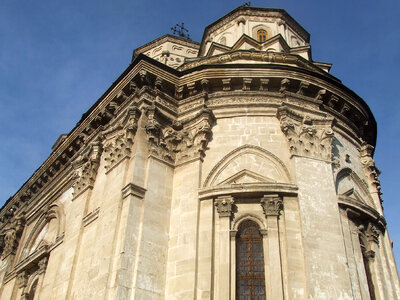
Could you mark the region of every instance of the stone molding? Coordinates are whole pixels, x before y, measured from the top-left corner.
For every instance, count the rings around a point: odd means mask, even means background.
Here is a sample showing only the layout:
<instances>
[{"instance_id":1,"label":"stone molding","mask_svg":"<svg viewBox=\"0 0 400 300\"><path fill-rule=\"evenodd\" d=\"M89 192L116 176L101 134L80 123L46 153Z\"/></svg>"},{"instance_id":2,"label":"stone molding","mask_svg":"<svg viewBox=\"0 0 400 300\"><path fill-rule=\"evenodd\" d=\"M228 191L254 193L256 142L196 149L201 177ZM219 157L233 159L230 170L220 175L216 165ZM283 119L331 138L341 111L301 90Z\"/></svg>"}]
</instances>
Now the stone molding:
<instances>
[{"instance_id":1,"label":"stone molding","mask_svg":"<svg viewBox=\"0 0 400 300\"><path fill-rule=\"evenodd\" d=\"M224 195L226 196L221 196L215 199L214 204L216 208L220 218L223 217L231 217L233 212L233 210L234 198L230 196Z\"/></svg>"},{"instance_id":2,"label":"stone molding","mask_svg":"<svg viewBox=\"0 0 400 300\"><path fill-rule=\"evenodd\" d=\"M133 196L140 199L143 199L145 195L146 191L146 189L137 185L132 183L128 183L122 190L122 198L124 199L128 197L129 196Z\"/></svg>"},{"instance_id":3,"label":"stone molding","mask_svg":"<svg viewBox=\"0 0 400 300\"><path fill-rule=\"evenodd\" d=\"M87 226L98 218L100 210L100 207L97 207L97 208L89 213L84 217L83 216L82 222L84 227L86 227Z\"/></svg>"},{"instance_id":4,"label":"stone molding","mask_svg":"<svg viewBox=\"0 0 400 300\"><path fill-rule=\"evenodd\" d=\"M275 183L245 183L241 184L236 184L216 186L206 187L200 189L198 193L199 193L199 198L201 201L222 196L224 195L239 196L244 193L250 195L254 195L254 197L262 196L268 193L274 193L282 195L297 195L298 188L295 184Z\"/></svg>"},{"instance_id":5,"label":"stone molding","mask_svg":"<svg viewBox=\"0 0 400 300\"><path fill-rule=\"evenodd\" d=\"M323 119L314 119L309 116L296 113L285 106L282 106L278 109L277 116L281 124L281 129L288 141L290 153L293 155L308 157L319 159L331 162L332 156L332 143L334 139L334 133L332 129L334 119L327 117Z\"/></svg>"},{"instance_id":6,"label":"stone molding","mask_svg":"<svg viewBox=\"0 0 400 300\"><path fill-rule=\"evenodd\" d=\"M283 208L283 201L279 195L264 195L264 196L261 200L261 205L263 209L264 213L266 217L271 216L279 216L281 211Z\"/></svg>"}]
</instances>

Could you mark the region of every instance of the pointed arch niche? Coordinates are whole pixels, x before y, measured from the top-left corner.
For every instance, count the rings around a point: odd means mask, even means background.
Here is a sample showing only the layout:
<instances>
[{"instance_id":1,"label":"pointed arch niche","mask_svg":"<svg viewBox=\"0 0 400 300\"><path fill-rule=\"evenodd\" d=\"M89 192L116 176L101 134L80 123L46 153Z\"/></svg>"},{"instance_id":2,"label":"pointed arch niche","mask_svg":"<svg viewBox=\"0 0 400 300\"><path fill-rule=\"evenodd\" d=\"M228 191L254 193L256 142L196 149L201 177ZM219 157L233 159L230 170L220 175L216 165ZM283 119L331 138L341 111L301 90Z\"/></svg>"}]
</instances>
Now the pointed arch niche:
<instances>
[{"instance_id":1,"label":"pointed arch niche","mask_svg":"<svg viewBox=\"0 0 400 300\"><path fill-rule=\"evenodd\" d=\"M352 287L356 298L365 299L380 299L377 287L381 276L380 271L382 269L380 253L380 243L386 231L386 222L384 218L375 208L373 200L369 193L367 184L352 170L348 168L344 168L337 173L335 184L341 220L341 223L349 268L356 272L350 272Z\"/></svg>"},{"instance_id":2,"label":"pointed arch niche","mask_svg":"<svg viewBox=\"0 0 400 300\"><path fill-rule=\"evenodd\" d=\"M376 208L373 201L368 189L368 185L352 170L349 168L344 168L338 172L336 178L336 182L335 186L336 190L339 200L339 202L343 202L354 205L367 210L371 208L375 210Z\"/></svg>"},{"instance_id":3,"label":"pointed arch niche","mask_svg":"<svg viewBox=\"0 0 400 300\"><path fill-rule=\"evenodd\" d=\"M15 267L15 273L18 279L20 292L23 299L39 299L39 294L47 266L51 251L56 247L62 243L64 235L65 225L65 216L62 204L54 203L41 212L34 225L28 234L23 246L21 254L19 258L18 263Z\"/></svg>"},{"instance_id":4,"label":"pointed arch niche","mask_svg":"<svg viewBox=\"0 0 400 300\"><path fill-rule=\"evenodd\" d=\"M284 163L276 156L267 150L257 146L249 145L244 145L232 151L220 160L211 171L204 182L203 187L232 184L257 183L291 183L292 179L288 170Z\"/></svg>"},{"instance_id":5,"label":"pointed arch niche","mask_svg":"<svg viewBox=\"0 0 400 300\"><path fill-rule=\"evenodd\" d=\"M215 236L210 246L214 254L213 263L215 270L213 274L214 292L218 299L241 299L240 295L248 293L254 296L264 295L264 299L283 299L283 291L282 272L286 272L282 268L286 263L281 252L281 245L285 243L284 227L285 222L283 213L285 200L292 201L297 195L297 188L287 167L279 158L267 150L257 146L249 145L244 145L230 152L214 166L204 181L203 186L199 191L199 199L205 207L210 207L214 216L209 218L212 223L210 235ZM237 257L239 247L243 252L251 250L241 249L240 245L258 247L259 253L251 259L261 259L256 263L250 261L250 268L258 268L261 273L250 280L251 288L245 285L246 278L241 275L240 266L246 263L242 261L243 257ZM242 236L246 230L244 226L250 224L253 231L246 242L246 237ZM199 224L200 228L210 228L210 224Z\"/></svg>"}]
</instances>

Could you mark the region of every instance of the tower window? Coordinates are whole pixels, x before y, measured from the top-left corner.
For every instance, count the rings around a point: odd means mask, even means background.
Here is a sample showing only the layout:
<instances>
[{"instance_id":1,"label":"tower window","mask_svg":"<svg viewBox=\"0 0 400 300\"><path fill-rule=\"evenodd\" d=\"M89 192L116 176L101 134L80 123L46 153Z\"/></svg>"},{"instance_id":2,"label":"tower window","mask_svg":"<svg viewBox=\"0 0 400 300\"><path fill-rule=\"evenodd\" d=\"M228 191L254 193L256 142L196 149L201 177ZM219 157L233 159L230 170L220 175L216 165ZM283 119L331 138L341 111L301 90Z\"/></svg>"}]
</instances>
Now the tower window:
<instances>
[{"instance_id":1,"label":"tower window","mask_svg":"<svg viewBox=\"0 0 400 300\"><path fill-rule=\"evenodd\" d=\"M236 242L236 292L238 300L257 299L262 300L266 298L265 291L264 258L263 255L263 250L262 237L259 231L259 226L254 221L246 220L240 224Z\"/></svg>"},{"instance_id":2,"label":"tower window","mask_svg":"<svg viewBox=\"0 0 400 300\"><path fill-rule=\"evenodd\" d=\"M257 31L257 38L259 42L265 42L267 40L268 36L268 34L266 30L262 29L261 29Z\"/></svg>"}]
</instances>

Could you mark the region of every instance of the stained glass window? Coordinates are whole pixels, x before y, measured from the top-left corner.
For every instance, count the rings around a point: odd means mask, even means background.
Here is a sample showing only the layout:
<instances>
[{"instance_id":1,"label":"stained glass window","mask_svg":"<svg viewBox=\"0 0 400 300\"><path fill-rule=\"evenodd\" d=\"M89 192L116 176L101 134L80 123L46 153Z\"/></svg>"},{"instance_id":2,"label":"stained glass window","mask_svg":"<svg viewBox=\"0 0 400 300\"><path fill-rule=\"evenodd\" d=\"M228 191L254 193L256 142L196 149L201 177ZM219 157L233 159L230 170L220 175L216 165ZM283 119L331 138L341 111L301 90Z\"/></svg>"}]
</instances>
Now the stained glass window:
<instances>
[{"instance_id":1,"label":"stained glass window","mask_svg":"<svg viewBox=\"0 0 400 300\"><path fill-rule=\"evenodd\" d=\"M257 31L257 38L259 42L265 42L267 40L268 36L267 31L263 29L261 29Z\"/></svg>"},{"instance_id":2,"label":"stained glass window","mask_svg":"<svg viewBox=\"0 0 400 300\"><path fill-rule=\"evenodd\" d=\"M265 300L265 286L264 263L263 250L262 237L259 231L259 226L254 221L246 220L240 224L236 242L236 292L238 300Z\"/></svg>"}]
</instances>

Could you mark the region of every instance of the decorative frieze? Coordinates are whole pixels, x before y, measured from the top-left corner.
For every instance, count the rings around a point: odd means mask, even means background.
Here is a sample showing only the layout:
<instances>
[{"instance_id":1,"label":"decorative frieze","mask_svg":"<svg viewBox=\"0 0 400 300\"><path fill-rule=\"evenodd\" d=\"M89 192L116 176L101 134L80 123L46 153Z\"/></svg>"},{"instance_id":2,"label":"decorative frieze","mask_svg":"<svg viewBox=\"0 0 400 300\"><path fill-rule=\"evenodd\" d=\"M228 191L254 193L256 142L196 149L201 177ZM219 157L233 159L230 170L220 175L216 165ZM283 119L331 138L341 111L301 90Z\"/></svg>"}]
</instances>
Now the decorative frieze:
<instances>
[{"instance_id":1,"label":"decorative frieze","mask_svg":"<svg viewBox=\"0 0 400 300\"><path fill-rule=\"evenodd\" d=\"M292 155L304 156L330 161L332 156L332 143L334 139L334 134L332 128L333 122L333 118L313 119L309 116L304 116L294 112L285 106L281 106L278 110L277 116L281 124L281 129L288 141L289 145L289 149Z\"/></svg>"},{"instance_id":2,"label":"decorative frieze","mask_svg":"<svg viewBox=\"0 0 400 300\"><path fill-rule=\"evenodd\" d=\"M381 172L380 171L376 166L374 161L372 157L374 147L366 143L363 143L361 147L360 154L360 159L364 169L364 171L369 182L376 190L380 198L380 199L382 203L381 194L382 194L381 190L381 186L379 176Z\"/></svg>"},{"instance_id":3,"label":"decorative frieze","mask_svg":"<svg viewBox=\"0 0 400 300\"><path fill-rule=\"evenodd\" d=\"M283 202L280 196L278 195L264 195L264 196L261 200L261 205L263 209L265 216L279 216L280 212L283 208Z\"/></svg>"},{"instance_id":4,"label":"decorative frieze","mask_svg":"<svg viewBox=\"0 0 400 300\"><path fill-rule=\"evenodd\" d=\"M229 196L223 196L216 198L214 204L220 217L231 217L233 211L233 207L234 201L233 197Z\"/></svg>"}]
</instances>

